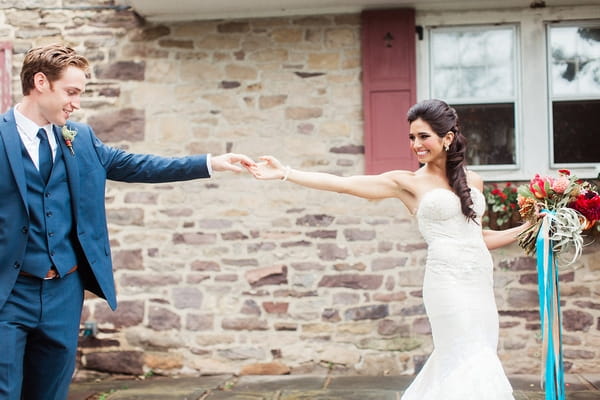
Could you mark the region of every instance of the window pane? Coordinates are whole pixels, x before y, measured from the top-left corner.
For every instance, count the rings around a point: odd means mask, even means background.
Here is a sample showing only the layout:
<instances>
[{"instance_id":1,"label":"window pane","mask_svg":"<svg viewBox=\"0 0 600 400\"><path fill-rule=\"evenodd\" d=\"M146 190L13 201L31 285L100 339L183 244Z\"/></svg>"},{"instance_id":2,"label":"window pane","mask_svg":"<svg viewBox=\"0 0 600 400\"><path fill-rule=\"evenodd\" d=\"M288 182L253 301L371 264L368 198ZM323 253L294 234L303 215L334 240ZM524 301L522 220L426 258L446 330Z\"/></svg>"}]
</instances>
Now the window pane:
<instances>
[{"instance_id":1,"label":"window pane","mask_svg":"<svg viewBox=\"0 0 600 400\"><path fill-rule=\"evenodd\" d=\"M515 112L513 103L498 103L492 104L453 105L458 114L462 132L467 139L467 164L472 165L487 165L514 164L516 159L515 152L514 128L515 124Z\"/></svg>"},{"instance_id":2,"label":"window pane","mask_svg":"<svg viewBox=\"0 0 600 400\"><path fill-rule=\"evenodd\" d=\"M597 122L600 111L600 26L583 25L579 26L549 26L550 81L552 92L553 164L596 163L600 161L598 138L600 134Z\"/></svg>"},{"instance_id":3,"label":"window pane","mask_svg":"<svg viewBox=\"0 0 600 400\"><path fill-rule=\"evenodd\" d=\"M600 95L600 27L552 27L550 31L552 88L554 97Z\"/></svg>"},{"instance_id":4,"label":"window pane","mask_svg":"<svg viewBox=\"0 0 600 400\"><path fill-rule=\"evenodd\" d=\"M595 163L600 162L600 130L598 122L598 117L600 114L600 100L587 100L585 101L553 101L554 152L554 161L557 163Z\"/></svg>"},{"instance_id":5,"label":"window pane","mask_svg":"<svg viewBox=\"0 0 600 400\"><path fill-rule=\"evenodd\" d=\"M434 97L445 99L468 99L475 102L479 99L504 98L512 98L514 94L514 29L498 29L476 30L464 29L448 31L433 31L431 48L432 70L432 84Z\"/></svg>"}]
</instances>

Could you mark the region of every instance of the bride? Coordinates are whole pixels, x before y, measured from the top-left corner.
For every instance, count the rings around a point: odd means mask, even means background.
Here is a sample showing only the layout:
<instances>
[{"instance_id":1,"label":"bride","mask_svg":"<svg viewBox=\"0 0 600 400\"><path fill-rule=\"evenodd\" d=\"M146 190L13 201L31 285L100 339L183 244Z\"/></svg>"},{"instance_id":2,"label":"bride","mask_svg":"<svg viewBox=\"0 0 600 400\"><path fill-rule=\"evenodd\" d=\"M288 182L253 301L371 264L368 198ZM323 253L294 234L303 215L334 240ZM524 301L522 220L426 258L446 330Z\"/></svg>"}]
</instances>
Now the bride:
<instances>
[{"instance_id":1,"label":"bride","mask_svg":"<svg viewBox=\"0 0 600 400\"><path fill-rule=\"evenodd\" d=\"M265 155L251 171L257 179L282 179L310 188L348 194L368 199L398 198L416 216L419 229L428 245L428 250L423 287L423 298L432 330L434 349L427 362L403 395L402 400L513 400L512 389L497 355L499 323L493 288L493 263L488 249L494 249L513 242L526 225L502 231L482 230L481 219L486 206L483 194L483 181L477 174L465 168L466 141L460 130L457 112L442 100L424 100L412 106L408 112L410 146L423 166L415 171L395 170L376 175L362 175L343 177L325 173L303 171L284 166L274 157Z\"/></svg>"}]
</instances>

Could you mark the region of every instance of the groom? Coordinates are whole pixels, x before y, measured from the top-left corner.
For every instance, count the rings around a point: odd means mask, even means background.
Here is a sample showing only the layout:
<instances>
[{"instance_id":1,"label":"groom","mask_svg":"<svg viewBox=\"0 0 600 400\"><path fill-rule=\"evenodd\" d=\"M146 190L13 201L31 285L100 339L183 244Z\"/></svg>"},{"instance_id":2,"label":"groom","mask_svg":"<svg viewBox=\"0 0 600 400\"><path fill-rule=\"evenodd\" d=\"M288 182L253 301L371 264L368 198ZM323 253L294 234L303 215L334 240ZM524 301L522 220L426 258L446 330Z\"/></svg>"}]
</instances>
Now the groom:
<instances>
[{"instance_id":1,"label":"groom","mask_svg":"<svg viewBox=\"0 0 600 400\"><path fill-rule=\"evenodd\" d=\"M74 369L80 318L85 288L106 299L111 308L117 307L105 212L105 179L129 182L167 182L211 177L211 171L242 171L237 162L246 167L254 163L244 155L230 153L217 156L201 155L173 158L129 153L103 144L88 125L68 121L70 114L80 108L80 99L89 76L87 59L68 47L60 44L31 49L25 56L21 73L23 101L0 117L0 258L0 341L3 354L0 358L0 400L65 400Z\"/></svg>"}]
</instances>

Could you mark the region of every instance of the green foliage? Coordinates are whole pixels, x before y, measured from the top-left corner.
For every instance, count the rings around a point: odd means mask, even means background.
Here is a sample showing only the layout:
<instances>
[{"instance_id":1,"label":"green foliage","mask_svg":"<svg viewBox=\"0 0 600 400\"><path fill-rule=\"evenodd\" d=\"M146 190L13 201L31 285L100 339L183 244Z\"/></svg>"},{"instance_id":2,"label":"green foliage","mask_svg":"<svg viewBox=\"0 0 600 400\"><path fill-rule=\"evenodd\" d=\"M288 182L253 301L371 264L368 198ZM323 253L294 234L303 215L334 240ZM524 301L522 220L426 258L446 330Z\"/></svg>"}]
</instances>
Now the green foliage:
<instances>
[{"instance_id":1,"label":"green foliage","mask_svg":"<svg viewBox=\"0 0 600 400\"><path fill-rule=\"evenodd\" d=\"M501 187L495 183L484 187L484 195L495 220L496 226L501 226L510 221L515 211L518 210L517 202L518 190L511 182L508 182Z\"/></svg>"}]
</instances>

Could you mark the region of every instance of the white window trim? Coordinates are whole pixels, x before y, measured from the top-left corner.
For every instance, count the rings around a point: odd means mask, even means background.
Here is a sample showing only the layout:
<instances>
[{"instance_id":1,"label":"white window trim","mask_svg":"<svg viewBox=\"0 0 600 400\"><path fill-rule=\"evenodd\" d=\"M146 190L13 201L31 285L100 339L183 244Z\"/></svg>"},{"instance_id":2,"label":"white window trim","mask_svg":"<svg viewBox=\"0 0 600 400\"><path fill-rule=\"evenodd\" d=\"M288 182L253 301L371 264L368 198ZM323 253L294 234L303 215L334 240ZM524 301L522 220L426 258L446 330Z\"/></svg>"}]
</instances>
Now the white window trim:
<instances>
[{"instance_id":1,"label":"white window trim","mask_svg":"<svg viewBox=\"0 0 600 400\"><path fill-rule=\"evenodd\" d=\"M476 167L468 167L478 171L486 181L527 181L537 173L555 175L558 169L551 166L551 133L549 109L550 100L548 86L546 23L554 21L578 21L588 19L592 16L600 16L600 6L580 6L563 8L523 9L485 11L448 11L442 12L416 11L416 24L423 27L423 40L417 40L417 100L430 98L429 65L429 27L505 24L517 24L519 36L517 40L518 52L517 59L520 64L517 68L519 86L517 95L521 109L516 112L517 133L516 144L517 167ZM572 173L583 179L596 178L600 172L600 164L589 167L577 167L571 169Z\"/></svg>"},{"instance_id":2,"label":"white window trim","mask_svg":"<svg viewBox=\"0 0 600 400\"><path fill-rule=\"evenodd\" d=\"M586 21L576 20L562 21L558 22L554 21L545 23L544 28L546 32L547 64L547 78L549 91L548 112L548 123L550 132L553 132L553 117L552 115L553 101L597 100L600 100L600 95L564 96L554 96L552 93L553 80L551 74L552 63L550 55L551 50L550 37L550 30L552 27L569 26L600 26L600 18L593 23ZM576 169L582 165L593 169L595 164L591 163L578 164L574 163L555 163L552 156L554 149L554 136L552 133L549 138L550 140L550 154L549 152L551 167L557 169L564 168L572 170Z\"/></svg>"},{"instance_id":3,"label":"white window trim","mask_svg":"<svg viewBox=\"0 0 600 400\"><path fill-rule=\"evenodd\" d=\"M505 29L509 28L512 32L514 41L514 55L515 65L513 69L513 85L515 93L513 97L507 98L498 97L487 101L484 99L455 99L449 98L444 100L451 104L457 105L462 104L471 104L508 103L514 103L515 111L515 164L477 165L470 166L470 169L477 171L518 170L520 167L520 158L521 147L519 139L522 135L520 131L521 108L520 87L520 74L518 68L521 64L520 56L519 33L519 28L517 24L504 24L501 26L489 24L479 25L470 24L459 26L431 27L443 31L453 32L457 30L468 30L479 31L488 29ZM432 82L433 70L432 63L429 63L429 71L428 82ZM429 91L429 97L435 97L434 90L430 86ZM428 59L432 60L431 46L428 46ZM433 30L427 29L428 38Z\"/></svg>"}]
</instances>

